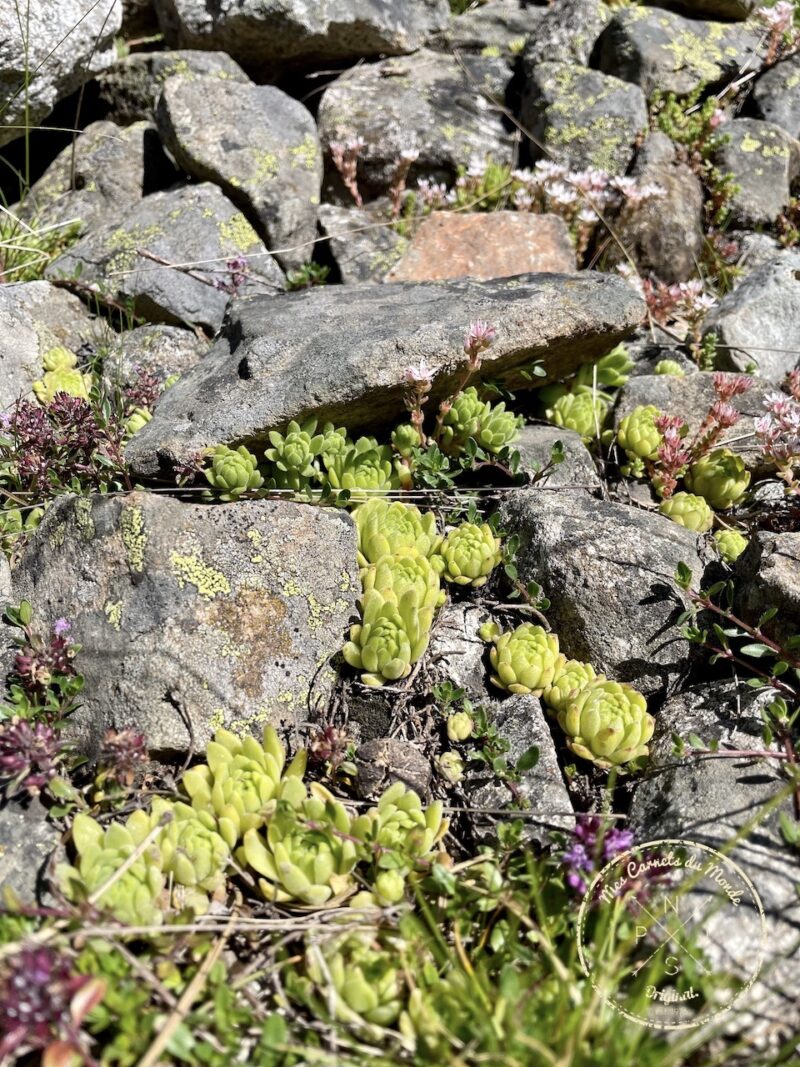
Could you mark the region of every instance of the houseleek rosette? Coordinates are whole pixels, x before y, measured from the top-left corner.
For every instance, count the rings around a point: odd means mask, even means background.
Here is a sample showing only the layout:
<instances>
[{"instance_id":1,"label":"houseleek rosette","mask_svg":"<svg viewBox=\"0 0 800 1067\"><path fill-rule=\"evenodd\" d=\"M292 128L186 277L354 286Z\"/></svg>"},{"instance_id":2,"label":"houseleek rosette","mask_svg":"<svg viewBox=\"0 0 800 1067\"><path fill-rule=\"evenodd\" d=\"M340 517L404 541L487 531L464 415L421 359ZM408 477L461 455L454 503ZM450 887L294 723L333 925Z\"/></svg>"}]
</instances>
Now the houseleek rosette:
<instances>
[{"instance_id":1,"label":"houseleek rosette","mask_svg":"<svg viewBox=\"0 0 800 1067\"><path fill-rule=\"evenodd\" d=\"M342 649L347 664L363 672L360 680L366 685L379 686L408 676L414 663L421 657L427 647L433 616L433 609L422 606L414 588L409 588L398 598L384 596L373 588L362 597L362 622L350 628L350 639Z\"/></svg>"},{"instance_id":2,"label":"houseleek rosette","mask_svg":"<svg viewBox=\"0 0 800 1067\"><path fill-rule=\"evenodd\" d=\"M234 450L223 445L217 445L210 454L211 466L203 471L209 484L220 493L220 499L228 501L236 499L245 492L258 489L264 484L264 480L258 469L256 457L243 445Z\"/></svg>"},{"instance_id":3,"label":"houseleek rosette","mask_svg":"<svg viewBox=\"0 0 800 1067\"><path fill-rule=\"evenodd\" d=\"M394 554L401 549L416 549L421 556L430 557L442 541L436 527L436 518L432 512L422 513L417 507L399 502L391 502L378 498L371 500L355 509L352 516L356 523L359 541L359 564L363 567L376 562L383 557Z\"/></svg>"},{"instance_id":4,"label":"houseleek rosette","mask_svg":"<svg viewBox=\"0 0 800 1067\"><path fill-rule=\"evenodd\" d=\"M539 696L549 687L565 663L565 658L559 651L558 636L546 632L541 626L524 623L512 631L496 635L490 657L493 672L490 680L497 686L515 693L529 693Z\"/></svg>"},{"instance_id":5,"label":"houseleek rosette","mask_svg":"<svg viewBox=\"0 0 800 1067\"><path fill-rule=\"evenodd\" d=\"M568 747L577 755L604 767L624 764L647 755L649 751L647 744L654 732L654 719L648 712L645 697L629 686L600 677L584 687L558 714L558 721L567 736Z\"/></svg>"},{"instance_id":6,"label":"houseleek rosette","mask_svg":"<svg viewBox=\"0 0 800 1067\"><path fill-rule=\"evenodd\" d=\"M732 507L742 498L750 483L750 474L745 467L742 457L727 448L718 448L692 463L684 478L684 483L689 491L704 498L711 507L717 510L726 510Z\"/></svg>"},{"instance_id":7,"label":"houseleek rosette","mask_svg":"<svg viewBox=\"0 0 800 1067\"><path fill-rule=\"evenodd\" d=\"M488 524L479 525L467 522L453 530L447 535L433 560L434 564L442 574L446 581L461 585L469 585L476 589L485 584L492 571L502 560L501 542Z\"/></svg>"},{"instance_id":8,"label":"houseleek rosette","mask_svg":"<svg viewBox=\"0 0 800 1067\"><path fill-rule=\"evenodd\" d=\"M711 529L714 519L713 511L703 497L685 492L679 492L661 502L659 512L685 528L700 533L705 533Z\"/></svg>"}]
</instances>

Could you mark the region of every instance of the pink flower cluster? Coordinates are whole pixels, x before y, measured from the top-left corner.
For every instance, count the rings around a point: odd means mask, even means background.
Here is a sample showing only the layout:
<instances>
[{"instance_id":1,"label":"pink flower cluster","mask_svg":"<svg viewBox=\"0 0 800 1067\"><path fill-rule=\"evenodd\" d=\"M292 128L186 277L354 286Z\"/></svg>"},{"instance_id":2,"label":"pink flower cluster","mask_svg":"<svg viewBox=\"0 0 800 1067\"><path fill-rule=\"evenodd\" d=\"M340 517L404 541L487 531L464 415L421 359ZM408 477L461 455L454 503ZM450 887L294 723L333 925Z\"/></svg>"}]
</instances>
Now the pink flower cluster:
<instances>
[{"instance_id":1,"label":"pink flower cluster","mask_svg":"<svg viewBox=\"0 0 800 1067\"><path fill-rule=\"evenodd\" d=\"M539 210L559 214L570 222L593 226L599 221L600 213L620 207L624 201L636 203L663 196L665 191L654 183L641 184L633 177L613 177L599 168L572 171L560 164L543 160L537 162L532 169L517 170L512 174L518 185L513 201L519 210L528 211Z\"/></svg>"},{"instance_id":2,"label":"pink flower cluster","mask_svg":"<svg viewBox=\"0 0 800 1067\"><path fill-rule=\"evenodd\" d=\"M636 286L644 297L650 314L654 321L662 325L678 321L685 321L690 328L695 328L717 302L715 297L705 292L703 282L697 279L669 285L656 278L646 278ZM619 271L630 281L632 280L629 271Z\"/></svg>"},{"instance_id":3,"label":"pink flower cluster","mask_svg":"<svg viewBox=\"0 0 800 1067\"><path fill-rule=\"evenodd\" d=\"M755 420L754 429L764 457L775 467L779 476L786 481L791 492L800 494L800 371L796 370L791 373L786 383L789 393L775 391L767 395L764 402L766 414Z\"/></svg>"}]
</instances>

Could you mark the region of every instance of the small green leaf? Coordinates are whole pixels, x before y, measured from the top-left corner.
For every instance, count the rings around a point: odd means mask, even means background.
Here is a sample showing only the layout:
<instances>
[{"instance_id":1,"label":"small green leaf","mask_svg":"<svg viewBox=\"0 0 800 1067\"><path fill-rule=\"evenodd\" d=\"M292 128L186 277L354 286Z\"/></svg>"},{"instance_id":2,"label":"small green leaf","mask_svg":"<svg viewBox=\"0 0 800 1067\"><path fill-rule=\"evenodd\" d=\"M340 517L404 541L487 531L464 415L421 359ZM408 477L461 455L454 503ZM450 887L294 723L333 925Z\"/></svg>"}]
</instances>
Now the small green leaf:
<instances>
[{"instance_id":1,"label":"small green leaf","mask_svg":"<svg viewBox=\"0 0 800 1067\"><path fill-rule=\"evenodd\" d=\"M540 750L538 746L532 745L521 756L517 763L517 769L521 774L532 769L538 764L540 757Z\"/></svg>"},{"instance_id":2,"label":"small green leaf","mask_svg":"<svg viewBox=\"0 0 800 1067\"><path fill-rule=\"evenodd\" d=\"M742 646L740 650L741 654L749 656L753 658L760 658L774 654L773 650L761 643L756 642Z\"/></svg>"}]
</instances>

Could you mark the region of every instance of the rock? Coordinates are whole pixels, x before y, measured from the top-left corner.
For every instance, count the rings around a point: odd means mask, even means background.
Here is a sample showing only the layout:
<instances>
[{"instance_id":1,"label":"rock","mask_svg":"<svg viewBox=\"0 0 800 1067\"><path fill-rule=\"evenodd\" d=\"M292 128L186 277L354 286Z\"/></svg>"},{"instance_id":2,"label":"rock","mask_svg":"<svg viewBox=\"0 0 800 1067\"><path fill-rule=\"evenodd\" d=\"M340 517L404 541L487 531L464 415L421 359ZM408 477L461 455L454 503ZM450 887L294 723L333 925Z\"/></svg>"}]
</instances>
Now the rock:
<instances>
[{"instance_id":1,"label":"rock","mask_svg":"<svg viewBox=\"0 0 800 1067\"><path fill-rule=\"evenodd\" d=\"M438 613L432 632L427 658L438 679L442 681L449 680L466 691L467 696L475 703L484 703L494 698L488 691L489 668L487 651L489 646L479 635L480 626L491 619L487 609L468 601L458 601L448 600Z\"/></svg>"},{"instance_id":2,"label":"rock","mask_svg":"<svg viewBox=\"0 0 800 1067\"><path fill-rule=\"evenodd\" d=\"M123 12L123 18L120 36L126 41L152 35L158 30L158 26L152 0L122 0Z\"/></svg>"},{"instance_id":3,"label":"rock","mask_svg":"<svg viewBox=\"0 0 800 1067\"><path fill-rule=\"evenodd\" d=\"M758 69L760 64L756 55L760 37L750 29L736 24L689 19L673 12L636 6L623 9L615 14L598 40L593 60L601 70L637 84L648 98L657 90L663 93L688 94L700 85L718 83L725 77Z\"/></svg>"},{"instance_id":4,"label":"rock","mask_svg":"<svg viewBox=\"0 0 800 1067\"><path fill-rule=\"evenodd\" d=\"M243 301L233 308L225 334L206 357L164 395L155 418L134 437L128 455L137 476L151 475L179 463L210 443L246 442L262 448L268 432L295 418L315 417L347 424L351 431L376 428L396 419L401 411L405 369L425 359L433 372L432 405L453 388L464 364L463 341L470 322L484 318L497 326L497 338L483 357L484 373L513 387L531 385L519 371L539 358L549 378L562 378L583 362L606 352L642 319L642 301L622 279L589 271L579 275L533 275L489 282L462 281L351 287L344 301L334 287L318 287L273 299Z\"/></svg>"},{"instance_id":5,"label":"rock","mask_svg":"<svg viewBox=\"0 0 800 1067\"><path fill-rule=\"evenodd\" d=\"M189 50L132 53L99 74L97 80L99 98L109 111L109 118L123 126L140 120L154 121L156 104L162 88L167 79L177 75L183 78L201 77L218 79L228 84L235 81L250 85L250 80L235 61L223 52L209 52Z\"/></svg>"},{"instance_id":6,"label":"rock","mask_svg":"<svg viewBox=\"0 0 800 1067\"><path fill-rule=\"evenodd\" d=\"M534 767L522 773L520 782L514 784L514 790L526 805L526 814L531 818L525 820L522 840L550 844L550 830L569 830L574 824L573 809L560 768L552 735L539 700L528 695L514 695L494 706L492 720L500 736L510 744L505 757L509 766L513 767L528 750L535 746L540 755ZM485 764L476 769L468 770L463 786L470 808L493 809L494 813L476 811L471 816L477 840L487 843L497 841L497 810L519 807L510 788L498 779Z\"/></svg>"},{"instance_id":7,"label":"rock","mask_svg":"<svg viewBox=\"0 0 800 1067\"><path fill-rule=\"evenodd\" d=\"M284 286L283 275L242 213L212 184L206 183L153 194L141 201L115 221L92 231L50 264L45 274L50 278L71 277L79 269L82 282L97 290L101 298L109 294L120 301L132 300L136 315L151 321L199 326L213 332L220 326L230 294L214 285L215 281L227 282L226 261L251 256L248 278L240 292L281 291ZM197 271L208 283L179 270L163 266L137 253L140 248L173 263L198 262Z\"/></svg>"},{"instance_id":8,"label":"rock","mask_svg":"<svg viewBox=\"0 0 800 1067\"><path fill-rule=\"evenodd\" d=\"M702 18L737 21L746 19L760 4L760 0L651 0L652 6L670 8L677 10L695 18Z\"/></svg>"},{"instance_id":9,"label":"rock","mask_svg":"<svg viewBox=\"0 0 800 1067\"><path fill-rule=\"evenodd\" d=\"M52 504L14 573L15 597L30 599L35 616L46 629L58 616L69 616L75 641L83 647L76 664L86 680L83 705L68 722L84 750L93 751L107 729L133 727L143 732L153 754L202 749L218 727L258 733L266 722L298 726L319 702L327 702L335 675L328 662L339 651L360 590L354 527L346 513L281 502L240 502L213 506L183 503L169 497L137 492L125 496L61 497Z\"/></svg>"},{"instance_id":10,"label":"rock","mask_svg":"<svg viewBox=\"0 0 800 1067\"><path fill-rule=\"evenodd\" d=\"M556 442L561 442L565 457L564 461L551 467L543 480L537 483L538 487L550 490L567 486L588 489L599 488L600 482L593 460L580 435L572 430L547 424L528 424L522 428L513 448L520 453L521 461L519 468L532 476L548 466Z\"/></svg>"},{"instance_id":11,"label":"rock","mask_svg":"<svg viewBox=\"0 0 800 1067\"><path fill-rule=\"evenodd\" d=\"M683 378L658 375L645 375L632 377L619 393L615 413L615 426L634 408L641 405L653 404L666 414L679 416L689 423L691 431L696 431L702 423L709 409L716 399L712 373L699 371ZM729 444L741 456L749 470L758 475L765 473L766 469L760 450L751 435L752 420L764 414L763 401L770 389L766 382L754 377L749 391L733 398L729 403L743 414L740 422L723 432L719 440L719 446Z\"/></svg>"},{"instance_id":12,"label":"rock","mask_svg":"<svg viewBox=\"0 0 800 1067\"><path fill-rule=\"evenodd\" d=\"M800 139L800 55L795 54L764 71L755 83L750 99L751 105L757 117L780 127L793 138Z\"/></svg>"},{"instance_id":13,"label":"rock","mask_svg":"<svg viewBox=\"0 0 800 1067\"><path fill-rule=\"evenodd\" d=\"M778 126L754 119L736 119L725 125L726 141L715 154L714 161L720 172L732 174L738 188L734 190L729 200L729 207L732 224L747 228L771 225L789 202L791 195L791 184L800 173L800 143Z\"/></svg>"},{"instance_id":14,"label":"rock","mask_svg":"<svg viewBox=\"0 0 800 1067\"><path fill-rule=\"evenodd\" d=\"M739 244L740 251L736 266L743 268L743 275L734 280L734 288L739 283L756 268L775 259L783 251L782 247L776 239L768 234L737 231L728 231L730 237Z\"/></svg>"},{"instance_id":15,"label":"rock","mask_svg":"<svg viewBox=\"0 0 800 1067\"><path fill-rule=\"evenodd\" d=\"M757 365L759 377L779 385L797 363L796 324L800 315L800 254L786 251L757 267L720 301L719 305L711 311L704 324L704 333L714 333L718 339L718 364L721 368L741 371Z\"/></svg>"},{"instance_id":16,"label":"rock","mask_svg":"<svg viewBox=\"0 0 800 1067\"><path fill-rule=\"evenodd\" d=\"M569 272L576 269L575 249L565 222L559 216L500 211L468 213L437 211L423 219L404 256L387 275L386 281L434 281L468 276L482 280L539 272Z\"/></svg>"},{"instance_id":17,"label":"rock","mask_svg":"<svg viewBox=\"0 0 800 1067\"><path fill-rule=\"evenodd\" d=\"M322 233L327 236L330 253L339 271L342 282L352 283L382 280L384 276L396 263L408 247L408 239L396 232L386 216L382 218L369 209L348 208L332 204L324 204L319 208L318 219Z\"/></svg>"},{"instance_id":18,"label":"rock","mask_svg":"<svg viewBox=\"0 0 800 1067\"><path fill-rule=\"evenodd\" d=\"M41 227L79 220L81 233L115 219L150 193L164 189L176 180L178 174L164 153L155 128L149 123L139 122L125 129L107 121L100 121L90 125L75 141L74 160L72 146L66 147L30 190L18 211L20 217Z\"/></svg>"},{"instance_id":19,"label":"rock","mask_svg":"<svg viewBox=\"0 0 800 1067\"><path fill-rule=\"evenodd\" d=\"M571 63L541 62L527 68L522 103L522 123L533 135L533 155L551 158L557 162L576 169L594 167L616 175L625 173L634 155L637 139L647 130L647 103L641 90L617 78Z\"/></svg>"},{"instance_id":20,"label":"rock","mask_svg":"<svg viewBox=\"0 0 800 1067\"><path fill-rule=\"evenodd\" d=\"M104 360L104 371L113 380L122 385L129 383L135 378L137 368L153 376L162 383L172 376L181 374L196 364L208 350L208 342L192 331L175 327L160 325L148 325L131 330L121 335L115 347Z\"/></svg>"},{"instance_id":21,"label":"rock","mask_svg":"<svg viewBox=\"0 0 800 1067\"><path fill-rule=\"evenodd\" d=\"M441 31L429 39L428 47L450 53L455 50L466 52L479 52L486 56L515 55L521 51L532 34L537 38L542 31L545 12L542 8L522 7L518 0L495 0L469 9L461 15L450 20Z\"/></svg>"},{"instance_id":22,"label":"rock","mask_svg":"<svg viewBox=\"0 0 800 1067\"><path fill-rule=\"evenodd\" d=\"M535 25L535 31L529 38L524 55L524 66L527 72L542 62L575 63L588 66L593 47L611 15L608 6L600 0L559 0L558 4L552 4L544 10Z\"/></svg>"},{"instance_id":23,"label":"rock","mask_svg":"<svg viewBox=\"0 0 800 1067\"><path fill-rule=\"evenodd\" d=\"M212 77L176 77L166 80L155 113L164 144L184 170L198 180L215 182L244 212L285 269L297 267L312 257L316 235L316 218L322 179L322 154L313 118L304 106L273 86L238 85L233 94L224 80Z\"/></svg>"},{"instance_id":24,"label":"rock","mask_svg":"<svg viewBox=\"0 0 800 1067\"><path fill-rule=\"evenodd\" d=\"M47 812L39 799L33 797L23 800L13 800L0 804L0 897L7 908L8 902L3 895L9 891L23 904L34 905L41 901L44 877L50 856L59 843L61 832L55 824L47 818Z\"/></svg>"},{"instance_id":25,"label":"rock","mask_svg":"<svg viewBox=\"0 0 800 1067\"><path fill-rule=\"evenodd\" d=\"M67 0L54 4L47 0L26 0L25 4L3 3L0 11L0 146L24 134L26 125L35 126L47 116L57 102L78 88L115 59L114 41L122 22L122 0L99 3L94 0Z\"/></svg>"},{"instance_id":26,"label":"rock","mask_svg":"<svg viewBox=\"0 0 800 1067\"><path fill-rule=\"evenodd\" d=\"M765 624L765 631L774 640L781 642L800 632L800 533L785 533L775 534L761 531L751 538L748 547L736 562L736 585L737 607L752 625L756 625L763 612L773 606L779 611L774 619Z\"/></svg>"},{"instance_id":27,"label":"rock","mask_svg":"<svg viewBox=\"0 0 800 1067\"><path fill-rule=\"evenodd\" d=\"M552 603L546 615L566 656L586 661L616 680L630 683L648 695L664 690L688 669L693 649L681 636L676 623L683 601L672 578L680 561L701 572L697 535L656 514L615 503L594 499L583 493L550 493L531 488L507 494L500 511L502 527L520 536L517 564L522 582L536 580Z\"/></svg>"},{"instance_id":28,"label":"rock","mask_svg":"<svg viewBox=\"0 0 800 1067\"><path fill-rule=\"evenodd\" d=\"M413 178L424 176L451 182L459 167L490 155L496 163L512 163L512 144L500 114L490 98L503 102L511 71L508 63L501 59L464 55L460 60L425 50L409 57L354 67L328 86L321 98L318 117L321 139L330 157L330 144L351 142L360 137L365 142L358 159L358 179L366 192L381 193L390 188L402 151L418 151L418 156L410 171Z\"/></svg>"},{"instance_id":29,"label":"rock","mask_svg":"<svg viewBox=\"0 0 800 1067\"><path fill-rule=\"evenodd\" d=\"M451 15L447 0L377 0L319 0L311 6L304 0L242 0L233 7L210 7L204 0L155 0L156 11L167 41L172 46L186 48L219 49L259 74L260 80L270 80L291 65L307 68L330 62L357 61L382 55L397 55L415 51L422 45L426 37L447 25Z\"/></svg>"},{"instance_id":30,"label":"rock","mask_svg":"<svg viewBox=\"0 0 800 1067\"><path fill-rule=\"evenodd\" d=\"M431 778L431 768L429 762L414 745L396 738L382 737L363 743L356 752L357 780L356 784L359 797L363 799L376 799L395 782L400 781L405 787L414 791L423 799L427 796Z\"/></svg>"},{"instance_id":31,"label":"rock","mask_svg":"<svg viewBox=\"0 0 800 1067\"><path fill-rule=\"evenodd\" d=\"M671 335L666 334L661 328L654 324L640 329L626 345L630 357L634 362L634 368L630 371L631 376L654 375L656 367L660 361L667 359L680 363L685 375L698 373L697 364L685 354L674 341Z\"/></svg>"},{"instance_id":32,"label":"rock","mask_svg":"<svg viewBox=\"0 0 800 1067\"><path fill-rule=\"evenodd\" d=\"M12 593L10 566L7 559L4 554L0 554L0 617L7 606L11 601Z\"/></svg>"},{"instance_id":33,"label":"rock","mask_svg":"<svg viewBox=\"0 0 800 1067\"><path fill-rule=\"evenodd\" d=\"M21 397L30 395L32 383L42 376L42 356L52 348L62 344L74 349L81 344L83 329L87 337L91 330L91 320L78 299L46 282L29 282L0 286L0 412L7 410Z\"/></svg>"},{"instance_id":34,"label":"rock","mask_svg":"<svg viewBox=\"0 0 800 1067\"><path fill-rule=\"evenodd\" d=\"M763 723L759 710L765 698L742 687L720 683L694 687L668 701L658 714L656 739L651 746L653 771L636 787L631 810L631 827L640 841L678 837L722 851L749 876L763 904L766 917L766 950L762 972L753 988L740 999L725 1026L743 1035L750 1058L755 1047L788 1038L798 1025L797 1001L793 994L800 907L796 890L798 871L796 854L782 840L777 809L753 826L760 810L786 786L776 762L722 758L703 760L689 757L677 762L672 754L672 732L685 738L693 732L706 742L717 739L722 747L763 749ZM713 962L727 971L759 944L760 924L752 904L745 899L733 925L730 913L709 914L704 926L704 941L714 953ZM689 915L704 902L702 887L697 888L681 908ZM791 819L791 801L787 799L781 807ZM751 831L736 839L749 823Z\"/></svg>"},{"instance_id":35,"label":"rock","mask_svg":"<svg viewBox=\"0 0 800 1067\"><path fill-rule=\"evenodd\" d=\"M633 171L641 186L654 185L663 190L663 195L642 200L631 198L624 200L622 209L613 219L614 232L642 274L653 274L667 283L686 281L695 276L704 245L703 212L704 193L700 181L688 166L676 160L674 147L665 134L651 133L638 156ZM610 266L625 261L618 242L610 241L605 261Z\"/></svg>"}]
</instances>

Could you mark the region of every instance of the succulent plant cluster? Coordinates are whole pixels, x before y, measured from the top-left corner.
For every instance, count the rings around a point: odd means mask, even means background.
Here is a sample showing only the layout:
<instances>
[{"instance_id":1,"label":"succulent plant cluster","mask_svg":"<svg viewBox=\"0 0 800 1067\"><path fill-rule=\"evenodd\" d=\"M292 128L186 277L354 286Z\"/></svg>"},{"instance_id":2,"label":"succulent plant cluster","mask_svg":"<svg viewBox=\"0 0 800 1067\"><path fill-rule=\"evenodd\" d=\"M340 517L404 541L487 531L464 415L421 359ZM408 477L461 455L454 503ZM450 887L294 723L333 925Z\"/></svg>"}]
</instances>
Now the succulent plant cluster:
<instances>
[{"instance_id":1,"label":"succulent plant cluster","mask_svg":"<svg viewBox=\"0 0 800 1067\"><path fill-rule=\"evenodd\" d=\"M500 541L489 525L466 522L450 531L444 538L438 533L434 513L423 514L416 506L375 498L357 507L353 513L359 537L358 557L363 593L360 601L361 621L352 627L342 653L348 664L361 672L361 682L376 687L407 677L427 648L434 614L445 598L440 579L459 585L482 586L502 557Z\"/></svg>"},{"instance_id":2,"label":"succulent plant cluster","mask_svg":"<svg viewBox=\"0 0 800 1067\"><path fill-rule=\"evenodd\" d=\"M480 447L491 453L498 453L515 440L525 419L507 410L504 402L493 404L480 398L478 391L473 385L457 394L443 415L438 441L444 452L451 454L462 450L469 439L473 439Z\"/></svg>"},{"instance_id":3,"label":"succulent plant cluster","mask_svg":"<svg viewBox=\"0 0 800 1067\"><path fill-rule=\"evenodd\" d=\"M57 393L62 392L88 401L92 384L92 376L77 369L78 359L74 353L63 347L56 347L49 350L42 358L44 373L41 379L34 382L32 387L34 393L41 404L46 405L53 401Z\"/></svg>"},{"instance_id":4,"label":"succulent plant cluster","mask_svg":"<svg viewBox=\"0 0 800 1067\"><path fill-rule=\"evenodd\" d=\"M531 623L523 623L514 630L503 633L493 623L483 627L480 635L492 642L490 657L494 672L490 678L494 684L515 693L523 693L541 697L566 735L569 748L577 755L605 768L625 764L648 755L647 743L653 734L654 720L648 712L645 698L634 689L597 674L591 664L567 659L559 650L558 637Z\"/></svg>"},{"instance_id":5,"label":"succulent plant cluster","mask_svg":"<svg viewBox=\"0 0 800 1067\"><path fill-rule=\"evenodd\" d=\"M376 806L355 818L322 784L303 782L307 754L302 750L287 764L286 753L273 728L265 728L261 742L220 729L206 748L206 763L188 770L182 782L187 800L154 799L150 806L105 827L84 813L77 815L71 828L76 862L59 866L56 873L65 896L78 905L92 906L128 925L149 926L206 912L212 900L223 898L234 863L248 870L264 899L298 908L332 906L352 897L360 885L369 887L358 896L361 904L394 903L404 898L408 879L431 856L448 828L438 802L425 809L416 794L395 784L379 800Z\"/></svg>"},{"instance_id":6,"label":"succulent plant cluster","mask_svg":"<svg viewBox=\"0 0 800 1067\"><path fill-rule=\"evenodd\" d=\"M608 418L612 397L608 390L620 388L628 379L633 363L625 346L619 345L594 363L583 364L572 378L565 382L547 386L539 391L545 418L554 425L575 431L587 442L601 438Z\"/></svg>"}]
</instances>

